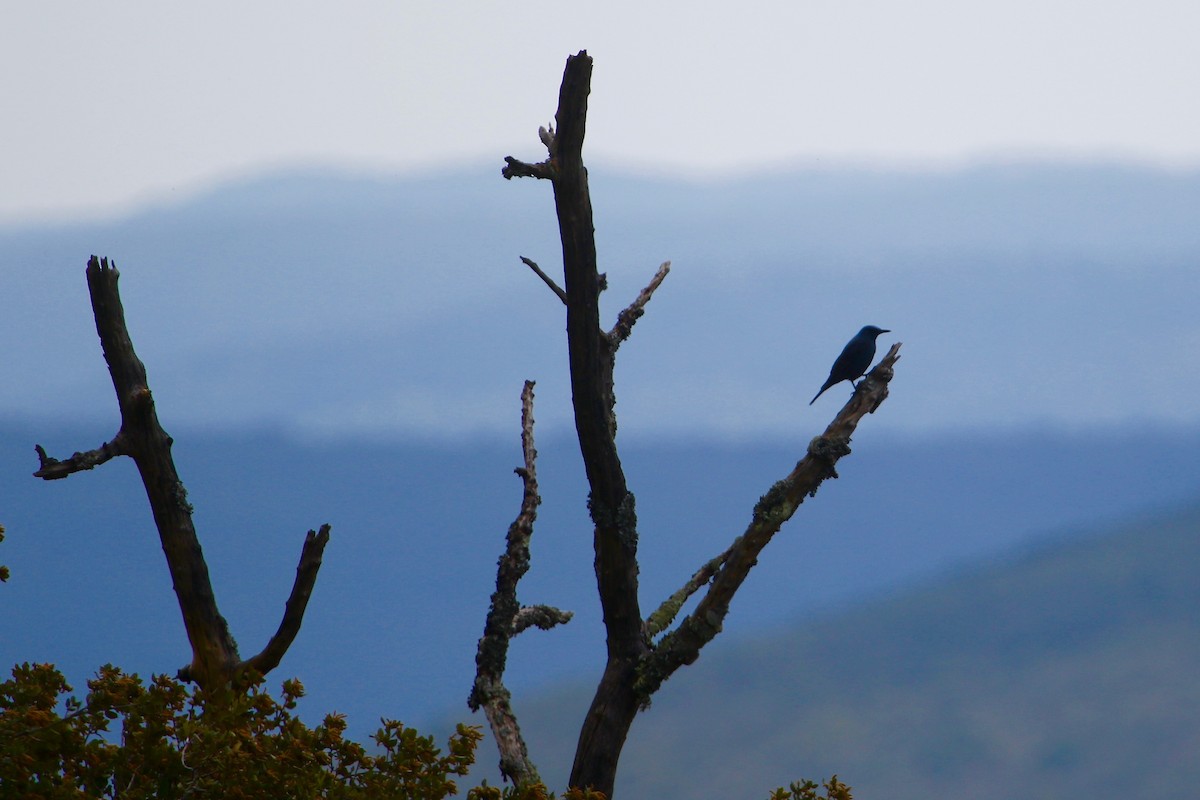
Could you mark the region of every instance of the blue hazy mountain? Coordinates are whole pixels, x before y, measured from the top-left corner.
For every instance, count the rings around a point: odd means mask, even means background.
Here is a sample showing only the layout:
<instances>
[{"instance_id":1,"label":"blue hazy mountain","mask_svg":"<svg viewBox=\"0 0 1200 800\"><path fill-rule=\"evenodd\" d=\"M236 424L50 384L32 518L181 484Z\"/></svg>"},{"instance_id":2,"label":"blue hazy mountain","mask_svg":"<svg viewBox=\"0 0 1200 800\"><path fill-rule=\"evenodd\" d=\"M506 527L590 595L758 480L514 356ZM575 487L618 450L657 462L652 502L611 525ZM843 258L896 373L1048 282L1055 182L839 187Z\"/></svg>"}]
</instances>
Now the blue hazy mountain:
<instances>
[{"instance_id":1,"label":"blue hazy mountain","mask_svg":"<svg viewBox=\"0 0 1200 800\"><path fill-rule=\"evenodd\" d=\"M279 623L305 530L330 521L333 533L302 631L274 678L300 676L311 692L304 709L317 716L335 708L348 713L355 730L366 731L384 714L415 722L464 708L502 539L520 503L519 448L515 429L509 442L410 443L377 441L300 442L278 435L170 429L219 603L245 656L260 649ZM1001 437L887 436L868 418L839 470L842 479L827 483L778 535L733 605L727 628L740 635L833 613L1052 535L1063 537L1130 514L1192 502L1200 495L1200 429ZM173 672L189 659L184 631L140 480L127 458L48 484L33 478L35 441L58 455L97 445L110 431L72 426L8 425L0 432L0 521L9 529L0 556L15 574L0 590L0 662L49 661L61 664L78 686L99 665L109 661L142 673ZM803 455L806 440L771 444L627 442L623 455L641 521L641 594L646 613L745 528L754 502ZM595 592L585 483L578 454L569 440L545 436L540 442L539 479L544 500L533 542L533 568L520 588L523 603L550 603L576 612L576 620L558 630L525 634L515 644L508 678L517 692L599 669L604 639ZM705 658L731 646L718 639Z\"/></svg>"},{"instance_id":2,"label":"blue hazy mountain","mask_svg":"<svg viewBox=\"0 0 1200 800\"><path fill-rule=\"evenodd\" d=\"M647 435L742 439L815 432L821 422L796 402L814 393L843 343L865 323L890 328L880 346L907 345L884 425L893 430L1200 423L1196 404L1179 401L1200 391L1200 374L1184 368L1200 332L1193 301L1200 293L1200 174L1115 165L997 164L942 172L784 170L710 182L636 178L595 166L591 173L601 267L610 278L603 309L610 321L666 259L674 268L619 360L617 376L622 429ZM327 172L283 173L250 178L118 219L0 230L0 340L7 342L0 415L103 418L107 377L97 352L81 267L91 252L116 260L131 328L168 421L209 427L264 426L316 436L379 432L436 437L507 433L522 379L538 380L542 429L570 430L562 306L518 260L524 254L555 275L560 252L549 185L531 180L503 181L495 165L415 176L368 177Z\"/></svg>"}]
</instances>

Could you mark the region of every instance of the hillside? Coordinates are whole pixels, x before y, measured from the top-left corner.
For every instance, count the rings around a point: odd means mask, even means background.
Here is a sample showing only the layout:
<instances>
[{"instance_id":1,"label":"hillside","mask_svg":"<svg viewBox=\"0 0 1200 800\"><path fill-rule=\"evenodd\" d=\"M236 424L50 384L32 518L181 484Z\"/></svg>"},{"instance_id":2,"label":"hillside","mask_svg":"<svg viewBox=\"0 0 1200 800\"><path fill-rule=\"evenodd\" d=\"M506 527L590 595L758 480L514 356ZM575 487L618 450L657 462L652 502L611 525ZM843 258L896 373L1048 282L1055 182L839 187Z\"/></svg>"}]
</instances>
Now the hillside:
<instances>
[{"instance_id":1,"label":"hillside","mask_svg":"<svg viewBox=\"0 0 1200 800\"><path fill-rule=\"evenodd\" d=\"M1062 799L1190 797L1200 777L1200 632L1200 506L1173 515L1142 519L1106 532L1023 548L988 565L858 609L775 633L726 641L672 681L632 729L618 786L623 798L756 798L798 776L838 774L858 790L855 797L912 800L939 797ZM584 689L517 703L534 757L548 779L562 780L558 765L569 763L578 717L590 697ZM819 580L819 569L796 575L796 582Z\"/></svg>"}]
</instances>

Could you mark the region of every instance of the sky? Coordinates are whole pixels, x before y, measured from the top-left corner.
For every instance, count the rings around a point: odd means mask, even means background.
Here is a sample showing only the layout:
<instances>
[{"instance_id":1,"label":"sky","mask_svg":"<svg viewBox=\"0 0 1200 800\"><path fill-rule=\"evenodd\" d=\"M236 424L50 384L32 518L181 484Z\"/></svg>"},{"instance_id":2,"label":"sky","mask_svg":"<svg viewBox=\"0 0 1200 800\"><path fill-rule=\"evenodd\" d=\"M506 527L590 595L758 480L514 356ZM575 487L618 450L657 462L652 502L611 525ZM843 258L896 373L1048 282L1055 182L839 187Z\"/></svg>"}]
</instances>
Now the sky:
<instances>
[{"instance_id":1,"label":"sky","mask_svg":"<svg viewBox=\"0 0 1200 800\"><path fill-rule=\"evenodd\" d=\"M979 0L892 0L550 3L265 0L191 4L137 1L108 4L52 1L11 5L0 24L0 107L5 108L0 169L0 222L113 215L237 177L289 165L317 163L370 172L440 169L468 159L541 156L535 129L552 118L565 57L584 48L595 58L587 151L589 159L649 172L697 176L730 174L785 163L874 163L953 164L1010 153L1075 158L1112 157L1183 168L1200 167L1200 48L1195 47L1200 8L1193 0Z\"/></svg>"}]
</instances>

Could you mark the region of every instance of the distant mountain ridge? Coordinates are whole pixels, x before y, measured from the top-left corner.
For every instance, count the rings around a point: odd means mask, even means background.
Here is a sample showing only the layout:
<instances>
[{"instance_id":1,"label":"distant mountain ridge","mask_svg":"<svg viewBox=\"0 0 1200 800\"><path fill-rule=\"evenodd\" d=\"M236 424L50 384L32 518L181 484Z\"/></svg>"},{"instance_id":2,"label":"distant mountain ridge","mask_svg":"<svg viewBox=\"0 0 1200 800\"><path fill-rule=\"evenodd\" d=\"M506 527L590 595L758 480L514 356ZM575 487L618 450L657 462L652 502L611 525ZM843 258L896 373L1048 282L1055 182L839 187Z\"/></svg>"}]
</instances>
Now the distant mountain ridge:
<instances>
[{"instance_id":1,"label":"distant mountain ridge","mask_svg":"<svg viewBox=\"0 0 1200 800\"><path fill-rule=\"evenodd\" d=\"M604 313L612 319L666 259L675 267L617 364L623 429L674 437L771 438L797 429L797 397L811 397L845 339L867 322L890 328L907 347L885 424L907 431L1041 425L1196 424L1200 411L1171 398L1200 392L1200 376L1180 368L1174 345L1200 336L1191 300L1200 294L1200 174L1109 164L1000 164L942 172L784 170L708 182L640 178L593 167L591 175L601 267L610 277ZM509 429L512 401L525 377L538 380L543 429L570 430L561 308L517 258L524 254L554 273L560 253L550 188L533 180L503 181L495 163L461 171L392 178L297 171L251 178L117 221L0 229L0 333L11 378L0 385L0 415L91 415L108 382L96 349L81 267L91 252L111 256L123 272L122 291L135 340L165 411L186 424L213 427L277 427L307 435L390 433L411 436L501 435Z\"/></svg>"}]
</instances>

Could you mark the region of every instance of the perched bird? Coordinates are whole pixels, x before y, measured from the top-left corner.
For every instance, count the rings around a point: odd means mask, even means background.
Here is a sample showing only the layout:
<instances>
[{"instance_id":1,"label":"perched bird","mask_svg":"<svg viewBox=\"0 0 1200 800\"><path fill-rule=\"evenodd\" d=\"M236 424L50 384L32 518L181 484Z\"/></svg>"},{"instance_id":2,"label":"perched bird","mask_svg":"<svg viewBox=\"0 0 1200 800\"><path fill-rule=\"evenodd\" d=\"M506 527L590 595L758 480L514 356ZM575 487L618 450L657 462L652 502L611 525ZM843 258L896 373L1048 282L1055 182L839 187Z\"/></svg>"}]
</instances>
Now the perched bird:
<instances>
[{"instance_id":1,"label":"perched bird","mask_svg":"<svg viewBox=\"0 0 1200 800\"><path fill-rule=\"evenodd\" d=\"M828 378L810 403L811 406L821 394L832 386L844 380L852 383L867 372L876 351L876 336L891 331L874 326L869 325L862 328L846 345L833 364Z\"/></svg>"}]
</instances>

